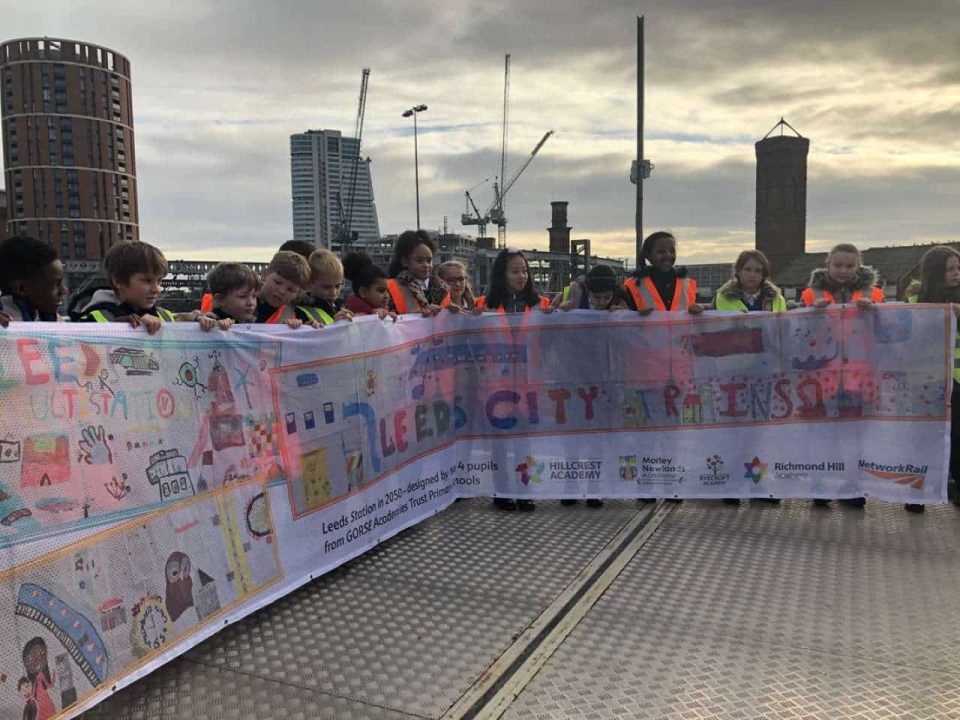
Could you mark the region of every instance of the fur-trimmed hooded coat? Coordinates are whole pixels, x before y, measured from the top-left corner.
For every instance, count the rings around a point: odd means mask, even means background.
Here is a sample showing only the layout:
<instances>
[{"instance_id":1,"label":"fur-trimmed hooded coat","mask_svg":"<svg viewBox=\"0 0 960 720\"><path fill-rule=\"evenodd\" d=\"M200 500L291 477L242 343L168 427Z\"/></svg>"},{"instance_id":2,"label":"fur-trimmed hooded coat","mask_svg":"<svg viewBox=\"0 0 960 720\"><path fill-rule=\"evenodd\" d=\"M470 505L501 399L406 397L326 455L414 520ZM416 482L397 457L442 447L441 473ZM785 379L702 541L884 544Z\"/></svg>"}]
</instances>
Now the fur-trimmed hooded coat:
<instances>
[{"instance_id":1,"label":"fur-trimmed hooded coat","mask_svg":"<svg viewBox=\"0 0 960 720\"><path fill-rule=\"evenodd\" d=\"M813 304L816 291L827 292L832 296L834 303L851 303L855 292L859 290L865 298L872 299L876 302L882 301L883 293L877 286L877 273L871 266L860 265L857 270L857 274L853 282L848 284L839 284L829 278L826 268L819 268L812 271L810 280L807 290L802 294L803 304L808 306ZM874 296L879 295L879 300Z\"/></svg>"},{"instance_id":2,"label":"fur-trimmed hooded coat","mask_svg":"<svg viewBox=\"0 0 960 720\"><path fill-rule=\"evenodd\" d=\"M744 292L738 278L732 278L719 288L714 299L714 309L721 310L736 310L747 311ZM786 310L786 303L779 288L768 280L764 280L760 287L761 310L766 311L782 312Z\"/></svg>"}]
</instances>

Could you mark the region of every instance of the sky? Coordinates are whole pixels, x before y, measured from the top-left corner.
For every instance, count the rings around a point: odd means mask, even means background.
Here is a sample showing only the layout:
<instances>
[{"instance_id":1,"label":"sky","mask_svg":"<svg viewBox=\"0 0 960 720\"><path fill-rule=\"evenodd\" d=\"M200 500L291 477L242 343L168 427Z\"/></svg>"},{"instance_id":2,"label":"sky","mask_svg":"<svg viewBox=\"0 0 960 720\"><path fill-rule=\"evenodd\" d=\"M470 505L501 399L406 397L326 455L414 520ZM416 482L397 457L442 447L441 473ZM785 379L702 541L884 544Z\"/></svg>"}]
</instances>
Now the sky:
<instances>
[{"instance_id":1,"label":"sky","mask_svg":"<svg viewBox=\"0 0 960 720\"><path fill-rule=\"evenodd\" d=\"M632 258L635 246L635 189L628 177L636 152L636 17L645 16L645 155L656 166L644 187L644 232L668 228L677 236L679 262L729 262L754 243L755 144L783 117L809 141L806 249L819 252L840 241L867 247L960 240L960 0L842 0L669 0L645 2L554 0L380 0L263 0L137 2L0 0L1 40L39 35L104 44L131 60L141 238L162 248L168 258L264 260L292 233L288 136L309 129L354 130L362 67L371 68L363 137L364 156L369 156L381 233L396 233L416 226L412 122L400 115L413 104L429 105L418 119L421 221L424 228L476 233L459 223L469 187L481 210L490 205L500 158L504 55L511 54L508 178L548 129L555 132L505 198L508 245L547 249L552 200L568 200L572 238L591 238L593 254Z\"/></svg>"}]
</instances>

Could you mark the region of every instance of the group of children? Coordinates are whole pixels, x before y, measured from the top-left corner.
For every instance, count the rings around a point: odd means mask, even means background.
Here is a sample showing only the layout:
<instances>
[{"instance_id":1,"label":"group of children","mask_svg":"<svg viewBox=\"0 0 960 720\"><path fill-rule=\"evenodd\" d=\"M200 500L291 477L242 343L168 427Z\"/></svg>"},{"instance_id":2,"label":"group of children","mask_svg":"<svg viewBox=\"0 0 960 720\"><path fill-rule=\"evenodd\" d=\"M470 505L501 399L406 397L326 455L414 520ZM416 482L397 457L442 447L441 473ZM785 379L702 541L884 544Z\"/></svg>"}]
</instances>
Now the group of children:
<instances>
[{"instance_id":1,"label":"group of children","mask_svg":"<svg viewBox=\"0 0 960 720\"><path fill-rule=\"evenodd\" d=\"M526 257L519 249L506 248L496 255L485 296L474 297L463 264L453 260L434 267L435 243L424 230L403 232L396 241L388 271L381 269L362 251L348 252L341 260L332 252L299 240L284 243L260 277L244 263L218 263L207 276L208 292L196 311L175 313L158 305L168 266L162 251L144 242L124 242L110 248L103 260L104 285L69 303L69 319L79 322L125 322L155 334L166 321L196 321L203 330L228 330L234 323L282 323L293 329L306 325L317 328L364 314L394 320L401 314L435 315L445 309L454 312L523 312L580 309L688 312L696 315L705 309L696 299L696 283L677 262L677 241L670 232L654 232L644 240L637 270L621 285L611 267L597 265L552 300L536 288ZM61 320L58 310L66 293L63 266L51 245L18 235L0 244L0 327L12 322ZM863 308L885 300L873 270L864 265L855 245L838 244L828 253L826 267L815 270L800 299L803 306L823 308L835 303L851 303ZM788 305L782 293L772 282L770 262L760 250L744 250L737 259L732 278L717 291L712 308L730 311L787 311ZM950 303L960 319L960 252L940 245L925 253L920 265L920 277L908 291L910 302ZM958 345L954 370L950 474L960 479L960 349ZM533 502L498 498L496 504L505 509L534 510ZM344 302L341 297L344 278L351 283L352 295ZM852 498L841 502L862 507L864 498ZM924 505L907 505L908 510L921 512Z\"/></svg>"}]
</instances>

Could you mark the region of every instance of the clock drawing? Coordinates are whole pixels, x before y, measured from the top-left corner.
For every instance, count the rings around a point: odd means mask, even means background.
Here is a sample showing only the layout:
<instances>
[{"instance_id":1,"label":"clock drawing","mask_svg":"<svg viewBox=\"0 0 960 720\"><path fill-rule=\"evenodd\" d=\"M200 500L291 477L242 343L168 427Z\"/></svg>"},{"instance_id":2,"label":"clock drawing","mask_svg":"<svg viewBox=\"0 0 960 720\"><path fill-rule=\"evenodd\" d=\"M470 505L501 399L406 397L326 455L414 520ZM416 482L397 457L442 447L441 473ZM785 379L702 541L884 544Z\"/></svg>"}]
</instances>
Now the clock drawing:
<instances>
[{"instance_id":1,"label":"clock drawing","mask_svg":"<svg viewBox=\"0 0 960 720\"><path fill-rule=\"evenodd\" d=\"M157 596L151 596L142 599L136 609L136 618L132 628L132 638L134 646L140 655L148 653L158 648L166 642L170 626L170 620L162 599Z\"/></svg>"}]
</instances>

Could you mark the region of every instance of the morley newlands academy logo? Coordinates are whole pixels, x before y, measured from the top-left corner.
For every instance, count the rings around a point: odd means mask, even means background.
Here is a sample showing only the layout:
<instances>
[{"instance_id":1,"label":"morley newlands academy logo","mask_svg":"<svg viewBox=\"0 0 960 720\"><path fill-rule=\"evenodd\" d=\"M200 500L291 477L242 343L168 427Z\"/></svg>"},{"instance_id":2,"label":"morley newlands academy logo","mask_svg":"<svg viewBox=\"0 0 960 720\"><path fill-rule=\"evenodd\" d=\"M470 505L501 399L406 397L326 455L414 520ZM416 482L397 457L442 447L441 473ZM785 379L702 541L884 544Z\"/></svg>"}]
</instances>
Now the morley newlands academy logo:
<instances>
[{"instance_id":1,"label":"morley newlands academy logo","mask_svg":"<svg viewBox=\"0 0 960 720\"><path fill-rule=\"evenodd\" d=\"M638 478L637 455L619 456L619 476L622 481L629 482L633 482Z\"/></svg>"},{"instance_id":2,"label":"morley newlands academy logo","mask_svg":"<svg viewBox=\"0 0 960 720\"><path fill-rule=\"evenodd\" d=\"M754 483L758 483L763 480L767 473L768 465L755 456L750 462L744 463L746 471L743 478L753 481Z\"/></svg>"},{"instance_id":3,"label":"morley newlands academy logo","mask_svg":"<svg viewBox=\"0 0 960 720\"><path fill-rule=\"evenodd\" d=\"M725 466L723 459L719 455L715 454L705 459L706 467L709 473L699 475L699 481L704 485L709 486L724 485L729 481L730 477L729 473L724 472Z\"/></svg>"},{"instance_id":4,"label":"morley newlands academy logo","mask_svg":"<svg viewBox=\"0 0 960 720\"><path fill-rule=\"evenodd\" d=\"M861 459L858 467L867 474L880 479L908 486L914 489L922 489L928 469L928 465L916 466L908 463L894 464L877 463Z\"/></svg>"}]
</instances>

